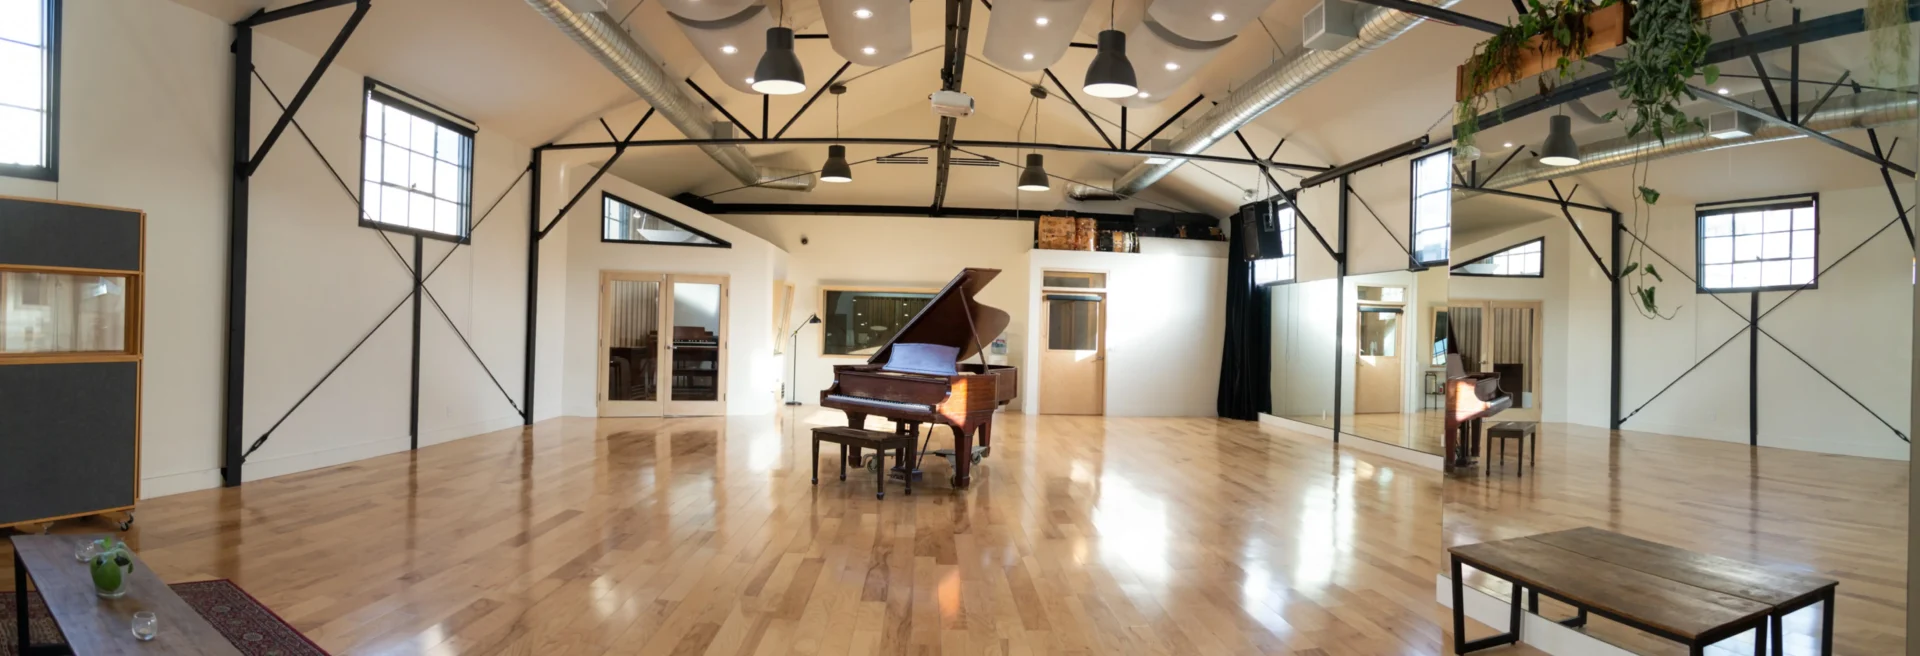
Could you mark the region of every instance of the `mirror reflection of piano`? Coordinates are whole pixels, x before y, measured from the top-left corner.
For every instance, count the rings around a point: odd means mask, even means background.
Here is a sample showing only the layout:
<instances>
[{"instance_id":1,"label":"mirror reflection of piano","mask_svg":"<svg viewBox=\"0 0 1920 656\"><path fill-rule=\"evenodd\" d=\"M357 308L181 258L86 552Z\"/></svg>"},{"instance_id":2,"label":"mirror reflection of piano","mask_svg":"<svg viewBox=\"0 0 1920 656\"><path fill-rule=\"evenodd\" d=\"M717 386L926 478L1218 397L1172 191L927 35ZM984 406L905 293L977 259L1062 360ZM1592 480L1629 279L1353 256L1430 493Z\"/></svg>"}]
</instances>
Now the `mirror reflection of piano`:
<instances>
[{"instance_id":1,"label":"mirror reflection of piano","mask_svg":"<svg viewBox=\"0 0 1920 656\"><path fill-rule=\"evenodd\" d=\"M958 489L970 484L971 466L990 454L993 411L1018 395L1017 369L1011 366L986 364L983 350L1011 322L1006 312L976 302L975 295L1001 271L997 269L968 268L963 270L900 329L889 342L875 350L866 364L835 365L833 384L821 393L821 406L845 411L850 427L863 428L868 415L892 419L901 434L916 434L921 423L946 425L953 431L954 447L949 451L934 451L949 458L953 472L949 482ZM898 475L911 476L917 462L896 467ZM979 363L961 362L979 355Z\"/></svg>"},{"instance_id":2,"label":"mirror reflection of piano","mask_svg":"<svg viewBox=\"0 0 1920 656\"><path fill-rule=\"evenodd\" d=\"M1462 355L1457 352L1447 352L1445 396L1445 445L1446 463L1448 467L1464 467L1472 471L1474 459L1480 455L1482 423L1484 419L1512 406L1514 398L1501 387L1501 374L1492 372L1467 373Z\"/></svg>"}]
</instances>

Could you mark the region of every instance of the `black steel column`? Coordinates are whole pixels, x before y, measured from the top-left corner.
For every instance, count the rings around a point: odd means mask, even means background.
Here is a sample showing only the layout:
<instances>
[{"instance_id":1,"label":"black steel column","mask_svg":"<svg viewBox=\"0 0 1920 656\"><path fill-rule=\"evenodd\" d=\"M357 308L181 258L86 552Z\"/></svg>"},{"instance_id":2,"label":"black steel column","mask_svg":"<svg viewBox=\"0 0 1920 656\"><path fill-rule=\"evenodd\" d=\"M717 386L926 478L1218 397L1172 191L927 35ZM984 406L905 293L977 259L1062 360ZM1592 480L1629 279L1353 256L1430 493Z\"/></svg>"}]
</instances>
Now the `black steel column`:
<instances>
[{"instance_id":1,"label":"black steel column","mask_svg":"<svg viewBox=\"0 0 1920 656\"><path fill-rule=\"evenodd\" d=\"M423 238L415 234L413 253L413 275L411 353L410 414L410 449L417 449L419 444L421 351L421 327L423 276Z\"/></svg>"},{"instance_id":2,"label":"black steel column","mask_svg":"<svg viewBox=\"0 0 1920 656\"><path fill-rule=\"evenodd\" d=\"M1338 221L1337 232L1340 249L1338 253L1333 253L1336 265L1336 293L1334 342L1335 365L1333 383L1334 412L1332 418L1332 436L1336 444L1340 442L1341 422L1341 393L1343 364L1347 359L1342 349L1344 322L1344 279L1347 271L1346 254L1349 249L1348 244L1349 178L1344 175L1339 178Z\"/></svg>"},{"instance_id":3,"label":"black steel column","mask_svg":"<svg viewBox=\"0 0 1920 656\"><path fill-rule=\"evenodd\" d=\"M1750 325L1748 333L1750 343L1749 414L1749 428L1750 446L1757 446L1759 430L1758 384L1759 328L1758 324L1760 303L1759 292L1750 292L1750 313L1748 317Z\"/></svg>"},{"instance_id":4,"label":"black steel column","mask_svg":"<svg viewBox=\"0 0 1920 656\"><path fill-rule=\"evenodd\" d=\"M1618 430L1621 424L1622 390L1622 321L1623 317L1621 268L1624 229L1619 211L1610 212L1612 228L1611 235L1612 241L1610 253L1612 265L1610 287L1612 295L1610 311L1611 317L1610 362L1611 375L1609 429Z\"/></svg>"},{"instance_id":5,"label":"black steel column","mask_svg":"<svg viewBox=\"0 0 1920 656\"><path fill-rule=\"evenodd\" d=\"M525 317L522 408L523 412L523 425L529 426L534 422L535 394L535 362L536 352L540 235L541 226L540 203L542 183L542 149L535 148L532 152L527 268L526 277L526 308Z\"/></svg>"},{"instance_id":6,"label":"black steel column","mask_svg":"<svg viewBox=\"0 0 1920 656\"><path fill-rule=\"evenodd\" d=\"M227 270L227 326L225 360L222 485L228 487L238 486L242 483L246 315L249 202L249 171L251 158L250 113L251 72L253 51L251 27L241 25L235 27L232 103L231 165L229 224L229 258Z\"/></svg>"}]
</instances>

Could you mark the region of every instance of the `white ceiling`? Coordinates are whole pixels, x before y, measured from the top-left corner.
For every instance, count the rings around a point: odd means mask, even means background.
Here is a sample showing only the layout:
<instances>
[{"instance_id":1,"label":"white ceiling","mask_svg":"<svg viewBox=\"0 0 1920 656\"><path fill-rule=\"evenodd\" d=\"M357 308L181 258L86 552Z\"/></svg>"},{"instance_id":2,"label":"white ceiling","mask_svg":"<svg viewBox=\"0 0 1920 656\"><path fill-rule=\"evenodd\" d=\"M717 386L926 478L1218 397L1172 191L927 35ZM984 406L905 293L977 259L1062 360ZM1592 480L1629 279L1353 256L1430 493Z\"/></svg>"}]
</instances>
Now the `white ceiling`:
<instances>
[{"instance_id":1,"label":"white ceiling","mask_svg":"<svg viewBox=\"0 0 1920 656\"><path fill-rule=\"evenodd\" d=\"M521 0L383 0L377 3L340 57L343 64L435 101L523 143L607 139L600 117L623 134L646 109L626 87ZM1465 28L1427 23L1348 66L1265 115L1242 132L1262 155L1287 136L1277 159L1315 164L1348 161L1426 132L1443 138L1452 104L1454 69L1484 35ZM884 68L850 66L839 118L840 135L933 139L939 122L927 109L927 94L938 88L945 7L937 0L911 3L912 50L919 54ZM1130 145L1199 93L1217 99L1280 56L1299 51L1299 18L1315 0L1275 0L1262 15L1181 88L1154 106L1128 110ZM1695 183L1756 187L1759 180L1864 179L1874 168L1827 146L1801 141L1678 158L1657 166ZM691 77L757 133L762 123L761 98L721 84L657 1L609 0L614 16L631 14L626 23L673 75ZM856 165L853 185L822 185L812 194L753 189L719 193L720 201L927 204L932 198L933 166ZM977 98L977 114L958 123L960 139L1033 139L1027 89L1043 75L1002 71L978 57L967 62L964 90ZM723 192L738 184L693 147L633 150L612 172L665 194ZM1256 172L1244 166L1188 164L1144 194L1147 203L1224 214L1240 203L1245 190L1259 186ZM1012 207L1015 168L954 167L948 205ZM1864 71L1865 35L1803 47L1803 76L1831 80L1842 70ZM261 32L312 52L322 52L349 10L342 8L269 25ZM1137 162L1128 156L1046 153L1049 172L1103 186ZM1040 105L1040 140L1104 146L1075 107L1056 95ZM1545 134L1545 113L1487 130L1479 140L1494 163L1504 156L1501 142L1524 146ZM844 61L826 40L801 40L796 48L816 88ZM746 147L764 165L817 169L825 147ZM174 0L232 22L258 8L291 5L296 0ZM834 136L833 96L826 95L785 133L790 137ZM1051 70L1075 92L1093 50L1072 47ZM818 0L793 0L784 7L799 33L823 32ZM1503 22L1513 13L1509 0L1463 0L1453 9ZM1754 9L1748 23L1756 32L1791 20L1785 3ZM1080 97L1111 138L1121 118L1117 104ZM1625 171L1606 171L1578 178L1596 192L1628 189ZM1125 31L1139 22L1147 0L1121 0L1114 5L1116 26ZM776 133L805 99L805 95L773 98L769 120ZM1856 0L1799 0L1807 19L1859 6ZM968 52L982 54L990 9L976 4ZM1108 19L1097 2L1082 22L1075 41L1091 42ZM1063 183L1050 192L1019 194L1022 205L1063 206ZM1588 126L1576 123L1582 141L1617 135L1620 125ZM678 138L670 124L656 119L639 134L643 138ZM908 148L852 146L848 156L859 160ZM1758 90L1758 81L1727 79L1722 83L1744 98ZM1228 138L1208 153L1244 158L1239 142ZM1588 100L1602 114L1619 103L1604 92ZM1786 52L1765 56L1771 69L1785 71ZM598 162L606 155L584 152L571 156L576 163ZM1728 73L1753 73L1744 60L1722 66ZM1713 23L1717 39L1732 35L1728 20ZM1912 162L1911 139L1902 142L1896 157ZM1002 150L980 153L1015 162L1017 152ZM1205 0L1156 0L1183 3L1206 12ZM1803 173L1810 162L1825 164L1810 179ZM1361 189L1373 197L1401 191ZM1843 132L1843 139L1860 141L1864 134ZM1183 121L1205 113L1205 101ZM1736 161L1742 174L1724 173ZM1399 174L1368 177L1398 181ZM1624 207L1625 197L1604 199Z\"/></svg>"}]
</instances>

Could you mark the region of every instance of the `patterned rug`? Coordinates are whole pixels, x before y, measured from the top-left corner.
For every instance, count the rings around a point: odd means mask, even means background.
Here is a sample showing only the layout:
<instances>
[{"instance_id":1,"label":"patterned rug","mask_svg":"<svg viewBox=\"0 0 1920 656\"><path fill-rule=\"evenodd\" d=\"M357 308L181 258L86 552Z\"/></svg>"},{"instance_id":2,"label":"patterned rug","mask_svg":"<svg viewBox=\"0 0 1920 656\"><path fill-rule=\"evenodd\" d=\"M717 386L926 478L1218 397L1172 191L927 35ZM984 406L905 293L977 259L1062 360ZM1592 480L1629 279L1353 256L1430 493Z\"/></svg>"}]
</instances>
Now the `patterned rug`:
<instances>
[{"instance_id":1,"label":"patterned rug","mask_svg":"<svg viewBox=\"0 0 1920 656\"><path fill-rule=\"evenodd\" d=\"M168 586L227 638L229 642L243 654L250 656L328 656L325 652L228 579L173 584ZM35 643L65 643L37 592L29 592L28 597L31 632ZM15 596L11 590L0 591L0 631L0 656L17 656L18 642L15 626Z\"/></svg>"}]
</instances>

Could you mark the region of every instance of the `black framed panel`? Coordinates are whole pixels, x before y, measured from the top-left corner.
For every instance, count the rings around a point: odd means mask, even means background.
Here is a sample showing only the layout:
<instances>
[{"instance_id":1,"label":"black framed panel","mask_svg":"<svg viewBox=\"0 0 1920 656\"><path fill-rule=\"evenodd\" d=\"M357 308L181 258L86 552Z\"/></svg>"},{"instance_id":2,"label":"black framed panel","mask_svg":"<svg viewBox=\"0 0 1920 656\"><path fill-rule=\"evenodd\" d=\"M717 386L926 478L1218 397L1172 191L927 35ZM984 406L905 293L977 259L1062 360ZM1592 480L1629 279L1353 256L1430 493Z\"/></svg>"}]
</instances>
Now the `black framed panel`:
<instances>
[{"instance_id":1,"label":"black framed panel","mask_svg":"<svg viewBox=\"0 0 1920 656\"><path fill-rule=\"evenodd\" d=\"M358 219L359 226L415 236L465 244L471 238L473 174L477 128L471 121L369 77L364 79L361 163L362 181ZM419 119L436 130L432 137L409 134L406 144L388 140L396 131L385 129L394 118ZM383 111L381 135L370 134L375 107ZM413 214L420 210L428 214L431 228L415 225ZM396 164L407 169L403 174L387 175ZM417 181L410 179L423 173L428 179ZM425 193L419 190L424 183L429 188ZM378 143L379 152L368 152Z\"/></svg>"},{"instance_id":2,"label":"black framed panel","mask_svg":"<svg viewBox=\"0 0 1920 656\"><path fill-rule=\"evenodd\" d=\"M31 164L0 162L0 176L49 181L58 181L60 119L61 35L63 0L34 0L41 12L36 34L31 41L13 38L28 35L15 33L16 25L0 29L0 47L22 50L36 49L40 51L41 69L41 89L38 107L23 106L0 100L0 112L22 115L39 114L41 158L39 163Z\"/></svg>"},{"instance_id":3,"label":"black framed panel","mask_svg":"<svg viewBox=\"0 0 1920 656\"><path fill-rule=\"evenodd\" d=\"M1818 193L1696 204L1696 292L1709 294L1818 289L1819 206Z\"/></svg>"},{"instance_id":4,"label":"black framed panel","mask_svg":"<svg viewBox=\"0 0 1920 656\"><path fill-rule=\"evenodd\" d=\"M0 237L0 263L24 266L135 271L141 270L141 215L140 211L0 196Z\"/></svg>"},{"instance_id":5,"label":"black framed panel","mask_svg":"<svg viewBox=\"0 0 1920 656\"><path fill-rule=\"evenodd\" d=\"M1412 160L1409 169L1409 177L1411 194L1409 210L1409 249L1413 262L1422 266L1447 264L1450 252L1452 172L1452 149L1444 149Z\"/></svg>"},{"instance_id":6,"label":"black framed panel","mask_svg":"<svg viewBox=\"0 0 1920 656\"><path fill-rule=\"evenodd\" d=\"M1544 278L1545 264L1545 237L1539 237L1496 250L1488 254L1463 263L1451 266L1449 270L1449 276L1505 278ZM1512 257L1516 255L1537 255L1536 273L1482 273L1470 271L1466 268L1481 263L1496 261L1496 258ZM1513 252L1530 246L1538 246L1529 252L1519 253Z\"/></svg>"},{"instance_id":7,"label":"black framed panel","mask_svg":"<svg viewBox=\"0 0 1920 656\"><path fill-rule=\"evenodd\" d=\"M602 191L601 242L615 243L718 248L731 248L730 242L673 219L613 194ZM631 238L632 234L640 228L630 225L634 215L641 215L659 221L702 241L658 241ZM622 237L613 234L615 220L609 213L609 207L623 207L631 213L620 221Z\"/></svg>"}]
</instances>

